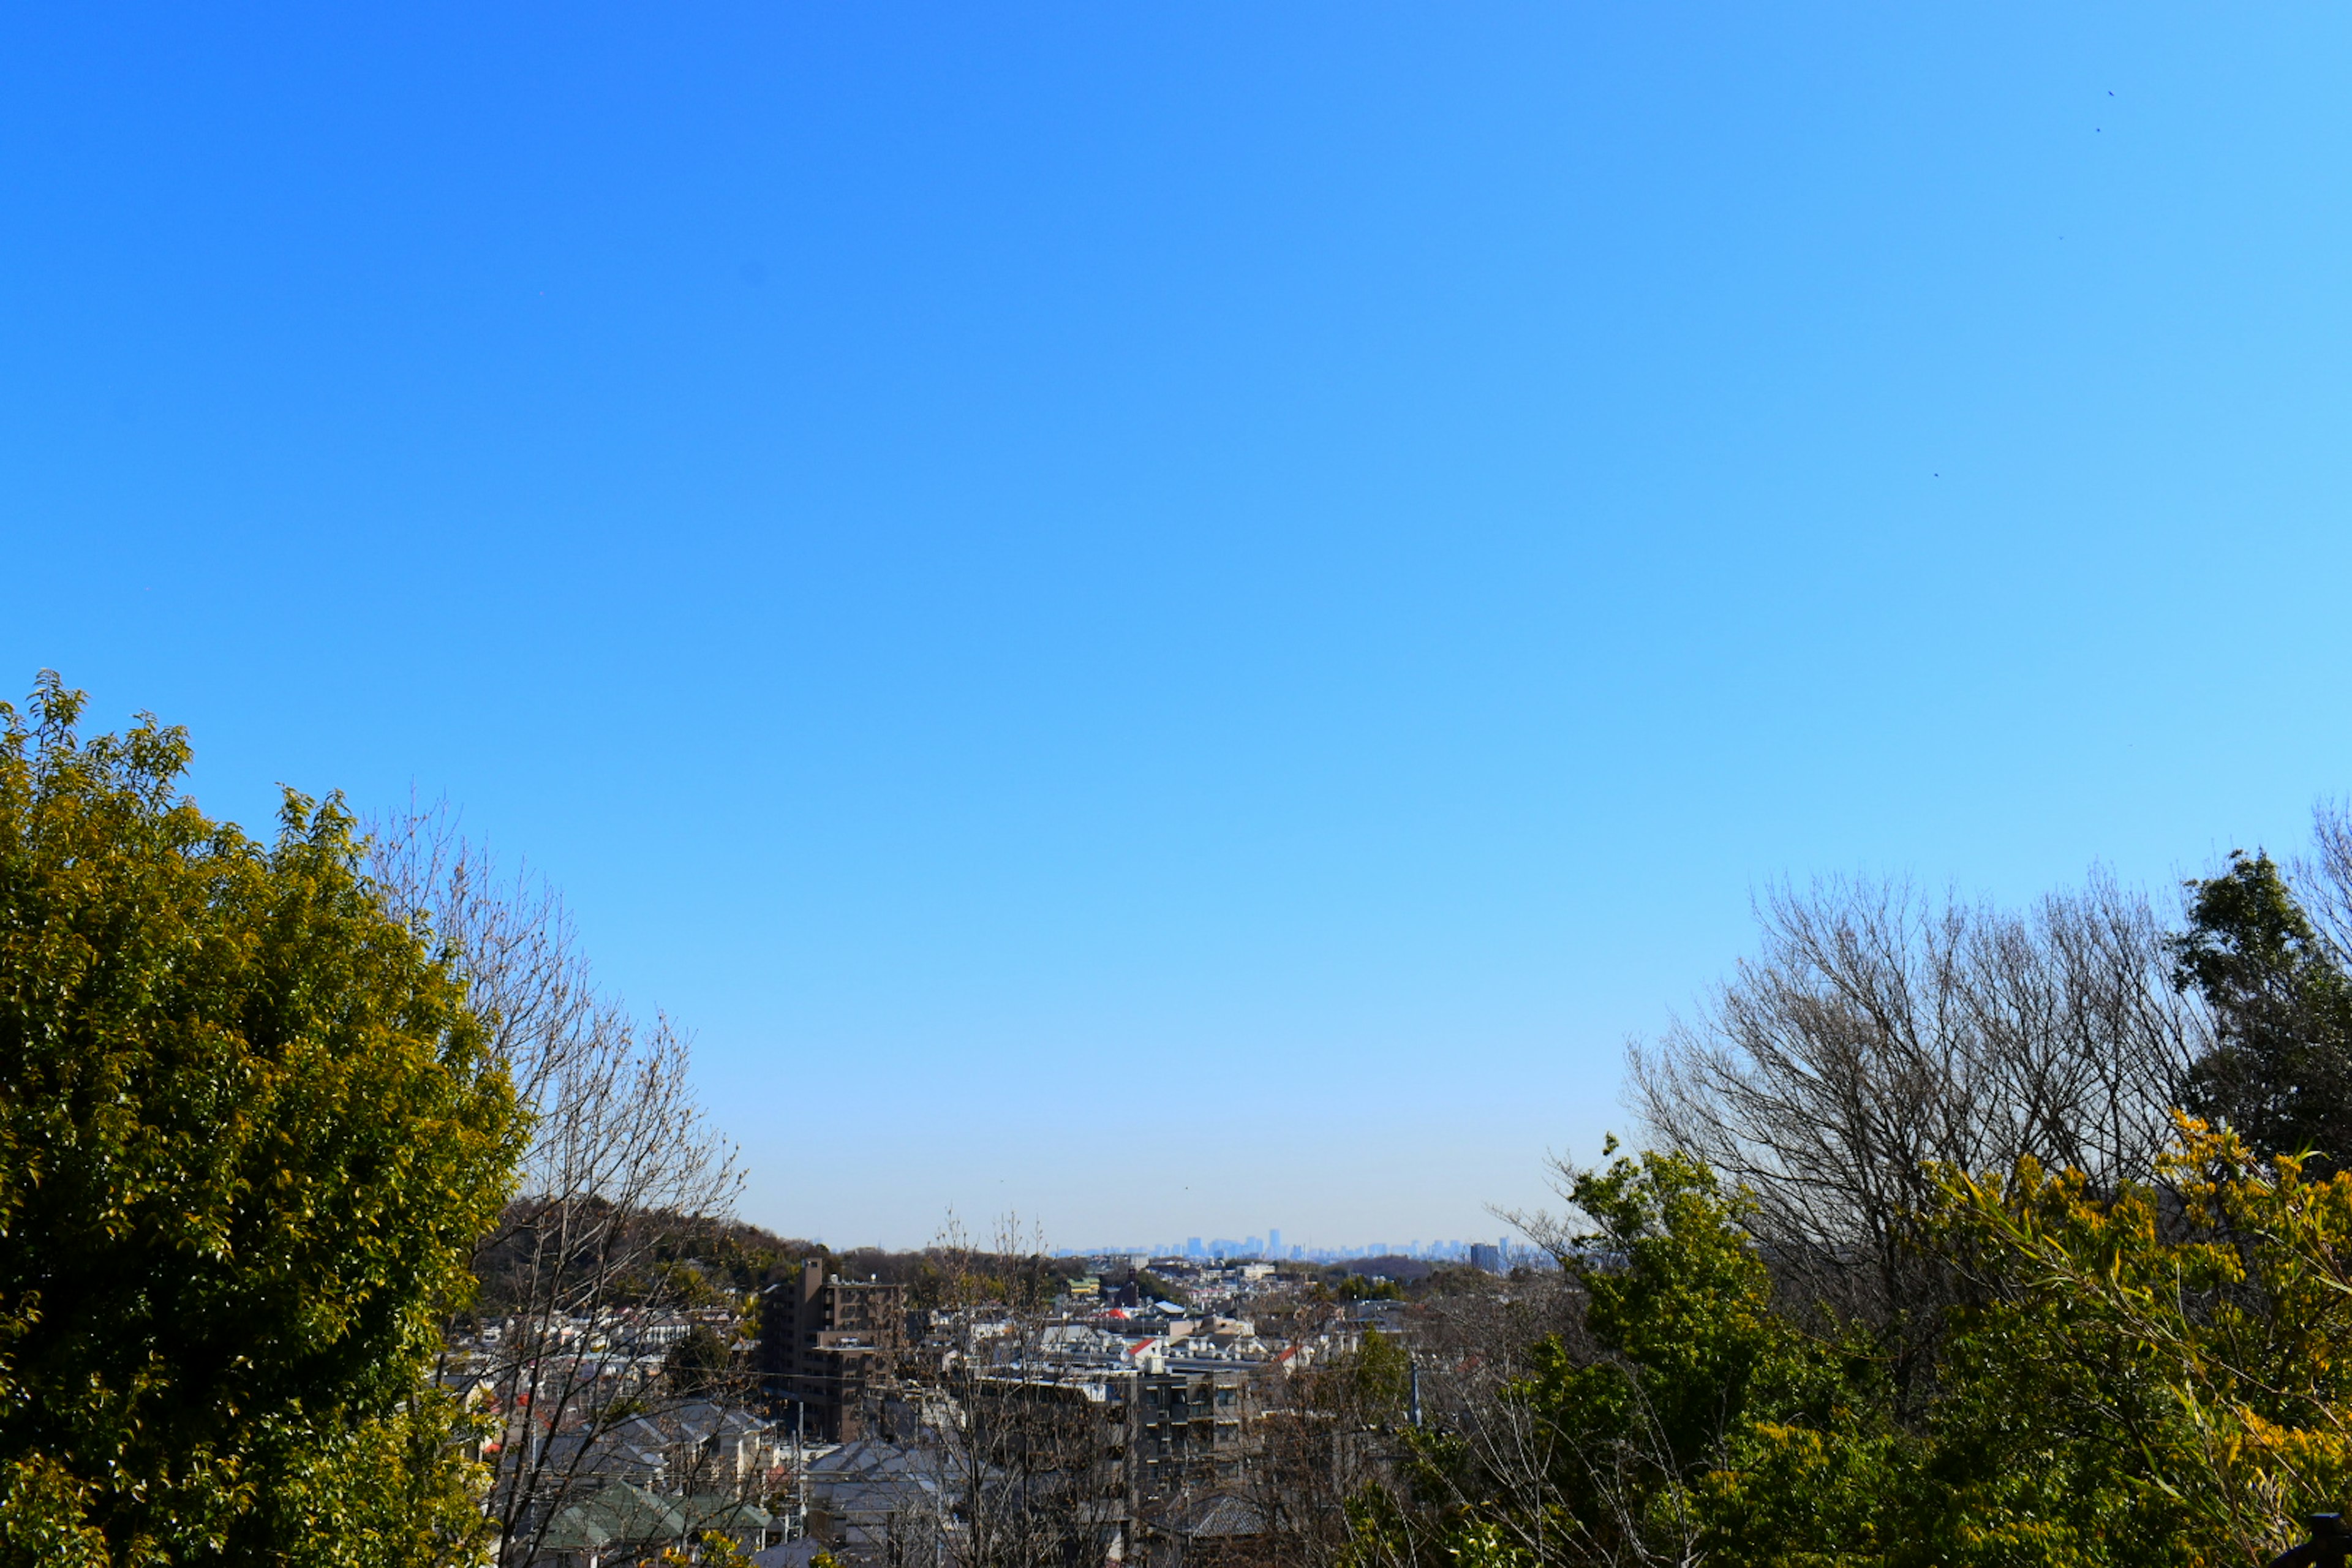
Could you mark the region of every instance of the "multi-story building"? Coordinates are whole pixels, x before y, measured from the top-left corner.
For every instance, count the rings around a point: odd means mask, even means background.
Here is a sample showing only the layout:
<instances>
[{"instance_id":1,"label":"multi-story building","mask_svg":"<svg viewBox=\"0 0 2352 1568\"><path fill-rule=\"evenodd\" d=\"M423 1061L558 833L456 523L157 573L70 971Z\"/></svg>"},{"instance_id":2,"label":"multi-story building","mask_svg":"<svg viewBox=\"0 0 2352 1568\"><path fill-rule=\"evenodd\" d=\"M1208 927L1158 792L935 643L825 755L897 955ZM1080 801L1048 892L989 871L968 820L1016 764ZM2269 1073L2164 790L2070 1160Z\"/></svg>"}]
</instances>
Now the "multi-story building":
<instances>
[{"instance_id":1,"label":"multi-story building","mask_svg":"<svg viewBox=\"0 0 2352 1568\"><path fill-rule=\"evenodd\" d=\"M1244 1374L1234 1368L1169 1366L1136 1373L1128 1388L1132 1485L1139 1501L1154 1501L1229 1482L1238 1475L1243 1454L1247 1389Z\"/></svg>"},{"instance_id":2,"label":"multi-story building","mask_svg":"<svg viewBox=\"0 0 2352 1568\"><path fill-rule=\"evenodd\" d=\"M845 1442L861 1438L866 1394L897 1372L906 1348L906 1290L902 1285L828 1277L822 1259L809 1259L796 1276L768 1284L761 1295L760 1367L768 1400L782 1418L784 1429L815 1442Z\"/></svg>"},{"instance_id":3,"label":"multi-story building","mask_svg":"<svg viewBox=\"0 0 2352 1568\"><path fill-rule=\"evenodd\" d=\"M1232 1367L1171 1363L1155 1355L1148 1367L1062 1364L1003 1370L974 1380L959 1391L970 1426L958 1443L979 1443L977 1468L1062 1514L1065 1530L1091 1531L1101 1557L1136 1562L1137 1532L1155 1538L1202 1498L1233 1493L1242 1479L1249 1391L1244 1373Z\"/></svg>"}]
</instances>

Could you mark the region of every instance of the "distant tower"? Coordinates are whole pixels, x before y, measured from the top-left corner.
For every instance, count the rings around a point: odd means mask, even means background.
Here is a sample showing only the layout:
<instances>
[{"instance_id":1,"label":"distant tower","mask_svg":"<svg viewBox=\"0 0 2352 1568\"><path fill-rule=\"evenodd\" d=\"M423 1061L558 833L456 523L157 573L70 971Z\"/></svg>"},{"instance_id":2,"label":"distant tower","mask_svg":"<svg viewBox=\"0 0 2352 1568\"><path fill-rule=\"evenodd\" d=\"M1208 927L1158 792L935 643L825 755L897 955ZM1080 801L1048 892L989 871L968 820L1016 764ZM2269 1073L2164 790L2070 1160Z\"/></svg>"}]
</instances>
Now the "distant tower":
<instances>
[{"instance_id":1,"label":"distant tower","mask_svg":"<svg viewBox=\"0 0 2352 1568\"><path fill-rule=\"evenodd\" d=\"M1278 1227L1268 1227L1265 1253L1266 1258L1279 1259L1284 1256L1280 1231Z\"/></svg>"}]
</instances>

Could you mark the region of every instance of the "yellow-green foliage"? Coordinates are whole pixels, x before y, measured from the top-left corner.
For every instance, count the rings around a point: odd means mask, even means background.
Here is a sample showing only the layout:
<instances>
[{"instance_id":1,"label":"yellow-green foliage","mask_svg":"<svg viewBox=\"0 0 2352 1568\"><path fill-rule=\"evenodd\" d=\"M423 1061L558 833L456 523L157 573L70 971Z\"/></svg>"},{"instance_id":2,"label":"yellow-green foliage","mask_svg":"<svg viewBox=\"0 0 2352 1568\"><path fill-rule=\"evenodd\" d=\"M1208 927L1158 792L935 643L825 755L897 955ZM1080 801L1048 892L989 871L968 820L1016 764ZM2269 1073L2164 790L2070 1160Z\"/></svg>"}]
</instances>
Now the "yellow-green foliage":
<instances>
[{"instance_id":1,"label":"yellow-green foliage","mask_svg":"<svg viewBox=\"0 0 2352 1568\"><path fill-rule=\"evenodd\" d=\"M1990 1287L1990 1302L1962 1315L1949 1361L1955 1391L1943 1423L1953 1527L1987 1544L2066 1538L2076 1551L2121 1561L2262 1561L2291 1540L2302 1513L2343 1499L2349 1457L2343 1403L2352 1392L2352 1175L2307 1183L2295 1159L2256 1160L2236 1136L2184 1119L2179 1143L2163 1161L2159 1184L2101 1199L2075 1174L2052 1175L2028 1163L2003 1181L1948 1173L1931 1236Z\"/></svg>"},{"instance_id":2,"label":"yellow-green foliage","mask_svg":"<svg viewBox=\"0 0 2352 1568\"><path fill-rule=\"evenodd\" d=\"M2263 1563L2299 1535L2299 1517L2352 1496L2352 1173L2308 1182L2295 1159L2258 1160L2236 1137L2187 1119L2153 1185L2104 1194L2029 1163L1999 1177L1945 1172L1919 1239L1949 1264L1967 1305L1950 1312L1926 1400L1902 1415L1867 1339L1823 1342L1770 1309L1768 1273L1739 1225L1743 1205L1687 1160L1651 1155L1586 1176L1574 1195L1600 1225L1583 1275L1590 1343L1539 1346L1536 1371L1507 1393L1521 1450L1543 1455L1539 1473L1505 1473L1474 1443L1441 1432L1418 1438L1410 1499L1364 1499L1356 1510L1360 1560L1524 1564L1707 1559L1746 1564L1999 1568Z\"/></svg>"},{"instance_id":3,"label":"yellow-green foliage","mask_svg":"<svg viewBox=\"0 0 2352 1568\"><path fill-rule=\"evenodd\" d=\"M1895 1436L1883 1420L1756 1422L1731 1449L1732 1464L1708 1482L1714 1543L1748 1562L2019 1565L2262 1563L2296 1537L2301 1514L2342 1500L2351 1453L2341 1412L2352 1381L2352 1176L2306 1183L2295 1160L2257 1161L2236 1137L2187 1119L2153 1185L2098 1195L2076 1173L2053 1174L2028 1162L2002 1178L1945 1172L1921 1239L1952 1263L1979 1299L1953 1313L1926 1418Z\"/></svg>"},{"instance_id":4,"label":"yellow-green foliage","mask_svg":"<svg viewBox=\"0 0 2352 1568\"><path fill-rule=\"evenodd\" d=\"M183 734L152 723L84 743L74 731L80 700L47 679L28 719L0 704L0 1563L402 1564L462 1560L479 1522L472 1476L453 1447L461 1415L424 1381L441 1312L469 1288L469 1250L502 1203L524 1126L448 960L386 910L358 868L360 847L342 807L288 795L274 845L208 819L176 790L189 753Z\"/></svg>"}]
</instances>

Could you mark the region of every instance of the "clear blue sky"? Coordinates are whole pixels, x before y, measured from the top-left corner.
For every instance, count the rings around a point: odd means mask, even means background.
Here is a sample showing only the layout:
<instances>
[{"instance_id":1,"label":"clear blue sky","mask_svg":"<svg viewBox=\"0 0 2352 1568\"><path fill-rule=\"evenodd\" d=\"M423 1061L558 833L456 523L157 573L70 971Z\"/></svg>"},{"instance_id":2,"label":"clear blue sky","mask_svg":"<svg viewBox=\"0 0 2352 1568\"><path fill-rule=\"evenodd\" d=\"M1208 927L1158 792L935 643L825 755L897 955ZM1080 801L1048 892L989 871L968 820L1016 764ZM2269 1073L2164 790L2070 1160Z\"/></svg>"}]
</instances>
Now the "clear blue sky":
<instances>
[{"instance_id":1,"label":"clear blue sky","mask_svg":"<svg viewBox=\"0 0 2352 1568\"><path fill-rule=\"evenodd\" d=\"M708 1094L753 1169L751 1217L837 1242L923 1240L950 1203L974 1219L1013 1206L1066 1243L1262 1231L1323 1243L1492 1233L1481 1205L1534 1198L1547 1150L1588 1156L1615 1126L1623 1038L1655 1028L1744 950L1751 889L1778 875L1890 870L2016 898L2105 863L2163 884L2237 843L2296 844L2314 798L2352 787L2345 705L2352 573L2352 14L2333 6L509 5L14 6L0 22L0 671L12 692L55 666L113 723L142 708L193 727L207 807L263 821L278 780L378 805L439 793L570 890L607 977L697 1032Z\"/></svg>"}]
</instances>

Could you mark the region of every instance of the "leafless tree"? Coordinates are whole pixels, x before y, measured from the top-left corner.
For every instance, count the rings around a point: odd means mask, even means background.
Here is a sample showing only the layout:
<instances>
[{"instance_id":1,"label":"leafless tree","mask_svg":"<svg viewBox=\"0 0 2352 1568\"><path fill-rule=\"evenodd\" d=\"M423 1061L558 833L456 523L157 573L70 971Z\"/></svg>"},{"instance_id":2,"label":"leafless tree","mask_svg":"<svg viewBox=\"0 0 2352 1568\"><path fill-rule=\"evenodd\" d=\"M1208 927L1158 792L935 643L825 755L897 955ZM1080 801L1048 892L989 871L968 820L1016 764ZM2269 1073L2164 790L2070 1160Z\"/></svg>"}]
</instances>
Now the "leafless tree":
<instances>
[{"instance_id":1,"label":"leafless tree","mask_svg":"<svg viewBox=\"0 0 2352 1568\"><path fill-rule=\"evenodd\" d=\"M1394 1485L1398 1442L1412 1408L1411 1362L1385 1366L1364 1356L1362 1331L1347 1322L1337 1304L1306 1297L1281 1311L1280 1333L1313 1356L1305 1365L1270 1371L1261 1379L1255 1434L1245 1460L1245 1494L1264 1529L1257 1553L1268 1563L1326 1568L1348 1560L1352 1538L1348 1505L1371 1489ZM1262 1305L1254 1312L1264 1328L1275 1309Z\"/></svg>"},{"instance_id":2,"label":"leafless tree","mask_svg":"<svg viewBox=\"0 0 2352 1568\"><path fill-rule=\"evenodd\" d=\"M1759 906L1760 947L1692 1018L1631 1049L1632 1097L1654 1135L1754 1192L1757 1229L1778 1270L1810 1301L1883 1321L1921 1303L1920 1261L1905 1244L1905 1217L1926 1197L1931 1163L2003 1170L2023 1156L2083 1171L2103 1186L2149 1173L2189 1065L2208 1046L2208 1021L2171 984L2165 930L2147 899L2095 871L2081 892L2053 894L2023 912L1921 894L1906 883L1835 880L1771 890Z\"/></svg>"},{"instance_id":3,"label":"leafless tree","mask_svg":"<svg viewBox=\"0 0 2352 1568\"><path fill-rule=\"evenodd\" d=\"M689 1083L689 1042L663 1017L643 1025L595 981L562 896L525 868L504 873L484 847L463 837L446 808L434 807L373 825L372 872L390 898L430 929L457 965L534 1127L513 1203L477 1251L486 1330L462 1356L453 1349L447 1371L466 1372L501 1417L490 1510L499 1528L497 1562L514 1566L532 1560L550 1520L611 1462L599 1439L669 1394L641 1330L650 1316L682 1302L687 1284L663 1267L663 1243L681 1221L730 1214L740 1183L733 1153L712 1131Z\"/></svg>"},{"instance_id":4,"label":"leafless tree","mask_svg":"<svg viewBox=\"0 0 2352 1568\"><path fill-rule=\"evenodd\" d=\"M1042 1234L1024 1234L1017 1215L1000 1219L992 1247L976 1247L952 1215L929 1255L931 1274L925 1295L937 1303L947 1328L935 1373L941 1394L929 1439L938 1446L957 1518L942 1532L945 1560L961 1568L1097 1568L1128 1516L1126 1412L1113 1380L1061 1363L1045 1338L1063 1275L1048 1265Z\"/></svg>"},{"instance_id":5,"label":"leafless tree","mask_svg":"<svg viewBox=\"0 0 2352 1568\"><path fill-rule=\"evenodd\" d=\"M2323 801L2314 809L2314 845L2311 854L2295 858L2289 868L2294 890L2337 969L2352 973L2352 807L2342 802Z\"/></svg>"},{"instance_id":6,"label":"leafless tree","mask_svg":"<svg viewBox=\"0 0 2352 1568\"><path fill-rule=\"evenodd\" d=\"M1359 1465L1347 1493L1365 1524L1315 1552L1287 1555L1283 1562L1380 1563L1400 1568L1454 1561L1462 1521L1474 1519L1499 1551L1535 1563L1637 1568L1690 1568L1699 1558L1700 1519L1680 1478L1687 1472L1633 1368L1619 1387L1625 1420L1613 1434L1563 1426L1559 1409L1528 1391L1555 1373L1561 1356L1579 1367L1618 1361L1586 1328L1584 1293L1572 1269L1528 1270L1426 1299L1411 1314L1414 1430L1409 1435L1391 1426L1384 1449L1358 1450L1377 1462ZM1383 1432L1381 1390L1349 1391L1344 1361L1321 1401L1337 1411L1360 1404L1351 1423L1377 1444ZM1530 1214L1512 1216L1570 1263L1583 1263L1590 1232L1569 1218ZM1560 1168L1563 1196L1576 1173Z\"/></svg>"}]
</instances>

